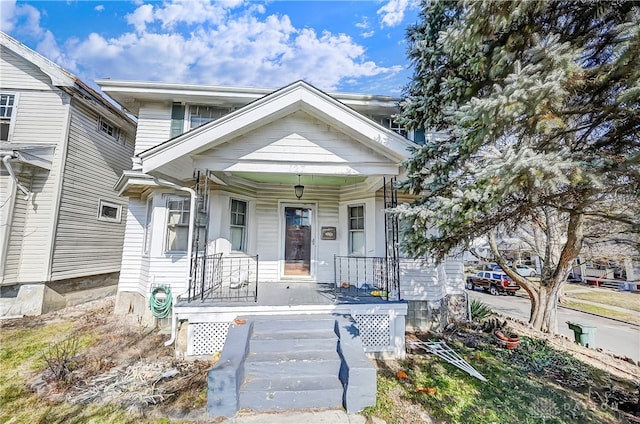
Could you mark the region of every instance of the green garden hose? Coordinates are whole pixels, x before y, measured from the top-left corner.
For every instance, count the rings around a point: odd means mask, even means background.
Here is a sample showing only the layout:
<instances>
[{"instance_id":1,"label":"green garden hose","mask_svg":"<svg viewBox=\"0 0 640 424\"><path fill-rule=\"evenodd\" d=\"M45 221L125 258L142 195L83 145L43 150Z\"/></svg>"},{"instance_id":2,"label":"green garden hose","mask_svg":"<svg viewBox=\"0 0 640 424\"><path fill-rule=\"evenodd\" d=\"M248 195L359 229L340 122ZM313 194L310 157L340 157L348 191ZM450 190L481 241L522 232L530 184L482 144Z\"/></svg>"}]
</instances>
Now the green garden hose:
<instances>
[{"instance_id":1,"label":"green garden hose","mask_svg":"<svg viewBox=\"0 0 640 424\"><path fill-rule=\"evenodd\" d=\"M171 310L173 300L169 286L163 285L154 288L151 293L149 304L152 313L154 317L161 319L166 318L169 314ZM159 298L156 295L160 292L164 293L164 296Z\"/></svg>"}]
</instances>

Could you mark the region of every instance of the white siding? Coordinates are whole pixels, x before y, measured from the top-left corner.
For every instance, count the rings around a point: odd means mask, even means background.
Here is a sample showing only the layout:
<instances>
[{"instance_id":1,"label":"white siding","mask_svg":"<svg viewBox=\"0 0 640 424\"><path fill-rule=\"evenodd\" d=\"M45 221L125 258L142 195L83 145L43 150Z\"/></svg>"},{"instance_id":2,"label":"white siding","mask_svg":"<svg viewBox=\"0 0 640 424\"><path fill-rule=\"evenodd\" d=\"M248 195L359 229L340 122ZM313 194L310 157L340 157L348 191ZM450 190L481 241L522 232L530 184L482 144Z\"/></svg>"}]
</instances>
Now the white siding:
<instances>
[{"instance_id":1,"label":"white siding","mask_svg":"<svg viewBox=\"0 0 640 424\"><path fill-rule=\"evenodd\" d=\"M171 130L171 103L145 103L140 106L138 120L136 139L135 154L136 155L143 151L155 146L169 139Z\"/></svg>"},{"instance_id":2,"label":"white siding","mask_svg":"<svg viewBox=\"0 0 640 424\"><path fill-rule=\"evenodd\" d=\"M447 294L459 294L464 292L465 283L464 266L462 255L455 257L447 257L443 264L444 270L446 274L446 284Z\"/></svg>"},{"instance_id":3,"label":"white siding","mask_svg":"<svg viewBox=\"0 0 640 424\"><path fill-rule=\"evenodd\" d=\"M60 96L53 92L42 92L24 91L19 93L13 130L12 143L47 144L59 145L63 139L66 128L65 110L66 108Z\"/></svg>"},{"instance_id":4,"label":"white siding","mask_svg":"<svg viewBox=\"0 0 640 424\"><path fill-rule=\"evenodd\" d=\"M5 273L5 268L8 251L11 222L13 217L15 185L8 173L3 166L0 166L0 251L0 284L4 283Z\"/></svg>"},{"instance_id":5,"label":"white siding","mask_svg":"<svg viewBox=\"0 0 640 424\"><path fill-rule=\"evenodd\" d=\"M66 129L66 113L68 96L57 89L49 85L49 78L29 62L10 53L3 49L0 62L1 88L16 95L16 104L12 120L11 141L10 146L19 148L23 144L51 145L55 147L51 171L22 165L16 161L12 161L14 169L21 180L33 193L28 202L24 201L22 193L17 194L10 232L5 272L5 282L38 282L46 280L48 272L48 260L51 250L51 237L55 216L54 212L58 189L58 179L63 150L62 145Z\"/></svg>"},{"instance_id":6,"label":"white siding","mask_svg":"<svg viewBox=\"0 0 640 424\"><path fill-rule=\"evenodd\" d=\"M5 193L9 196L15 196L14 202L13 216L11 219L11 225L7 243L7 254L4 265L4 274L2 282L7 284L18 282L21 255L22 251L22 242L24 234L25 222L26 217L27 203L23 195L16 195L17 190L14 189L11 193ZM23 177L19 177L20 182L27 188L29 188L29 181ZM9 176L5 174L1 177L8 184Z\"/></svg>"},{"instance_id":7,"label":"white siding","mask_svg":"<svg viewBox=\"0 0 640 424\"><path fill-rule=\"evenodd\" d=\"M367 163L389 164L389 160L337 130L303 112L297 112L274 122L266 125L221 145L204 154L209 157L226 161L246 160L253 161L292 162L301 163L310 162L344 164Z\"/></svg>"},{"instance_id":8,"label":"white siding","mask_svg":"<svg viewBox=\"0 0 640 424\"><path fill-rule=\"evenodd\" d=\"M446 294L446 283L438 268L432 264L427 263L420 259L413 260L411 259L403 259L400 263L400 289L402 298L406 300L424 300L435 301L444 298Z\"/></svg>"},{"instance_id":9,"label":"white siding","mask_svg":"<svg viewBox=\"0 0 640 424\"><path fill-rule=\"evenodd\" d=\"M97 129L98 116L78 106L72 105L72 109L67 156L64 173L52 265L52 279L56 280L119 271L126 218L126 200L119 197L112 187L121 175L122 170L130 168L130 158L133 152L132 129L120 129L129 132L128 141L124 146L118 141ZM121 222L109 222L98 220L99 199L122 205Z\"/></svg>"},{"instance_id":10,"label":"white siding","mask_svg":"<svg viewBox=\"0 0 640 424\"><path fill-rule=\"evenodd\" d=\"M55 184L48 171L34 167L30 185L32 194L31 198L27 201L26 208L25 226L22 241L22 248L19 271L19 282L37 282L46 280L47 272L47 261L43 258L48 258L50 246L50 239L53 211L53 201Z\"/></svg>"},{"instance_id":11,"label":"white siding","mask_svg":"<svg viewBox=\"0 0 640 424\"><path fill-rule=\"evenodd\" d=\"M30 63L16 56L4 47L0 47L1 54L0 67L0 84L3 89L10 89L14 88L38 90L46 90L50 89L50 79L36 67Z\"/></svg>"},{"instance_id":12,"label":"white siding","mask_svg":"<svg viewBox=\"0 0 640 424\"><path fill-rule=\"evenodd\" d=\"M250 206L255 203L255 213L250 212L248 226L248 254L259 254L259 279L266 281L275 281L280 278L279 271L280 261L283 255L281 243L283 236L280 226L280 214L279 201L294 204L315 203L317 216L314 222L313 235L315 239L314 251L315 259L316 280L323 282L334 282L334 255L340 254L341 237L346 232L346 223L339 223L339 187L306 187L303 199L299 201L293 195L293 187L272 185L258 190L259 195L252 197L239 197L227 192L214 193L211 197L210 228L210 238L216 242L212 245L219 251L228 252L224 247L228 245L229 199L233 197L249 200ZM325 226L336 227L338 236L335 240L321 240L320 228Z\"/></svg>"},{"instance_id":13,"label":"white siding","mask_svg":"<svg viewBox=\"0 0 640 424\"><path fill-rule=\"evenodd\" d=\"M142 294L146 293L143 277L143 267L146 266L147 258L142 257L144 238L144 229L146 217L146 201L135 198L130 198L128 202L128 207L126 219L126 228L122 251L122 256L120 274L118 286L118 291L139 292Z\"/></svg>"}]
</instances>

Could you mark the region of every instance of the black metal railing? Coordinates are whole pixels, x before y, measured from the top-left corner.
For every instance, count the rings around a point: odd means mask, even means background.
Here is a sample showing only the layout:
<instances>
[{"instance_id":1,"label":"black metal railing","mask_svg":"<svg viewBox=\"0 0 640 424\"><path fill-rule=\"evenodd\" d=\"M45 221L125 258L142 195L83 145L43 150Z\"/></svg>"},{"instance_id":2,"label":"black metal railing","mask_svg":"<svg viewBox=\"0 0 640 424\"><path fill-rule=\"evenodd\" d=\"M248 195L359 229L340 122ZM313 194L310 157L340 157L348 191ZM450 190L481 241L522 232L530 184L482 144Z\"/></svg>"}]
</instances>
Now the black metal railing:
<instances>
[{"instance_id":1,"label":"black metal railing","mask_svg":"<svg viewBox=\"0 0 640 424\"><path fill-rule=\"evenodd\" d=\"M334 275L336 291L340 297L378 297L384 300L400 300L398 272L398 261L395 259L380 257L334 256Z\"/></svg>"},{"instance_id":2,"label":"black metal railing","mask_svg":"<svg viewBox=\"0 0 640 424\"><path fill-rule=\"evenodd\" d=\"M214 301L218 302L247 301L257 302L258 286L258 256L225 256L221 253L199 257L194 260L192 267L192 278L189 285L188 301Z\"/></svg>"}]
</instances>

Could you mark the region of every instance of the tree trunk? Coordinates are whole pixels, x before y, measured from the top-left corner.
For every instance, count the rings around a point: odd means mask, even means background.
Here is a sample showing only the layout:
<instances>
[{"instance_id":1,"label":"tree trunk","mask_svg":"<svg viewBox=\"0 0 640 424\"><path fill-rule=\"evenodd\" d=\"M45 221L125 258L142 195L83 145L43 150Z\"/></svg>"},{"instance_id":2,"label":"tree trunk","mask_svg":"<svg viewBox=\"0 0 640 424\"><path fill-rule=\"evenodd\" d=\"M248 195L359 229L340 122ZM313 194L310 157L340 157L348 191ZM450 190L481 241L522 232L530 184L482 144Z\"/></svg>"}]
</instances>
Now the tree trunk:
<instances>
[{"instance_id":1,"label":"tree trunk","mask_svg":"<svg viewBox=\"0 0 640 424\"><path fill-rule=\"evenodd\" d=\"M531 301L531 306L529 323L535 328L544 332L556 334L558 330L557 313L558 298L564 286L567 277L571 270L573 261L578 255L582 247L583 235L584 216L579 213L570 213L567 228L567 239L561 251L556 254L553 250L558 247L549 241L557 242L559 237L549 229L550 238L547 242L547 255L540 283L537 284L518 274L512 269L506 265L506 261L499 251L493 233L489 233L489 245L496 261L509 276L521 287L527 292Z\"/></svg>"},{"instance_id":2,"label":"tree trunk","mask_svg":"<svg viewBox=\"0 0 640 424\"><path fill-rule=\"evenodd\" d=\"M547 333L557 333L558 328L557 315L557 290L558 286L556 286L550 290L548 286L541 286L532 291L535 296L532 297L530 292L531 304L531 313L529 322L534 328Z\"/></svg>"}]
</instances>

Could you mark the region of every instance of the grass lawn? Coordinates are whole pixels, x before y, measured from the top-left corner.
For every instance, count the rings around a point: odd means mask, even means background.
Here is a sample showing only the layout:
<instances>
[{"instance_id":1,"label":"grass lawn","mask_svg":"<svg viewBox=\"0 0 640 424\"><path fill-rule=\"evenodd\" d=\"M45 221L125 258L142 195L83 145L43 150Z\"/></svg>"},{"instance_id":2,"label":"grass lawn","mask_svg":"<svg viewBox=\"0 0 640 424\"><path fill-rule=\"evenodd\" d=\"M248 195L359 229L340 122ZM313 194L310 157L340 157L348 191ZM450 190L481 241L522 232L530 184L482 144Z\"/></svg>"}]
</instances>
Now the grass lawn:
<instances>
[{"instance_id":1,"label":"grass lawn","mask_svg":"<svg viewBox=\"0 0 640 424\"><path fill-rule=\"evenodd\" d=\"M577 301L573 301L568 296L562 304L564 306L581 311L594 314L600 316L619 320L633 324L640 325L640 316L615 310L602 306L592 305Z\"/></svg>"},{"instance_id":2,"label":"grass lawn","mask_svg":"<svg viewBox=\"0 0 640 424\"><path fill-rule=\"evenodd\" d=\"M595 302L619 307L635 311L640 313L640 293L626 292L617 292L609 290L599 289L594 288L592 291L575 293L568 293L567 295L574 298L587 300Z\"/></svg>"},{"instance_id":3,"label":"grass lawn","mask_svg":"<svg viewBox=\"0 0 640 424\"><path fill-rule=\"evenodd\" d=\"M615 381L603 371L593 368L565 353L556 350L543 341L524 337L517 349L511 350L500 348L487 339L479 342L473 336L475 348L469 347L460 342L449 343L459 354L489 381L483 382L473 377L433 355L427 354L413 355L391 367L385 362L379 362L378 401L376 407L367 409L364 413L382 418L389 423L424 423L425 413L438 423L484 424L489 423L627 423L623 413L612 410L603 400L606 393L626 386L625 390L631 390L632 382ZM408 379L398 379L398 369L408 374Z\"/></svg>"}]
</instances>

